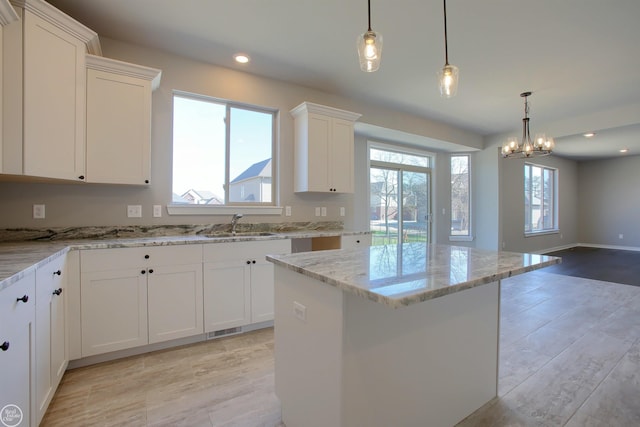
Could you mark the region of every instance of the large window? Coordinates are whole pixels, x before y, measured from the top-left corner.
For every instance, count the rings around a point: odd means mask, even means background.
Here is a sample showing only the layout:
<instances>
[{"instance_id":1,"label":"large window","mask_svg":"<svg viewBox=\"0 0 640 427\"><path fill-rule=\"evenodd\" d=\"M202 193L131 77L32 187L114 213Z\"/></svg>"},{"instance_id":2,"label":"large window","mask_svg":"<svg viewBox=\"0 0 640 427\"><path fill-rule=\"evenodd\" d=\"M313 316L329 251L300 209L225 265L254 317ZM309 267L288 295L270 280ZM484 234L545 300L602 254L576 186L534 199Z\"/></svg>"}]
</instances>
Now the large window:
<instances>
[{"instance_id":1,"label":"large window","mask_svg":"<svg viewBox=\"0 0 640 427\"><path fill-rule=\"evenodd\" d=\"M450 163L451 185L451 205L450 209L451 219L450 237L467 238L471 237L470 230L470 155L452 155Z\"/></svg>"},{"instance_id":2,"label":"large window","mask_svg":"<svg viewBox=\"0 0 640 427\"><path fill-rule=\"evenodd\" d=\"M557 196L556 192L557 184L557 170L541 166L526 163L524 166L524 187L525 233L537 233L557 230L557 213L556 204Z\"/></svg>"},{"instance_id":3,"label":"large window","mask_svg":"<svg viewBox=\"0 0 640 427\"><path fill-rule=\"evenodd\" d=\"M275 111L194 95L174 94L173 134L173 203L196 205L272 205L274 200L273 169Z\"/></svg>"},{"instance_id":4,"label":"large window","mask_svg":"<svg viewBox=\"0 0 640 427\"><path fill-rule=\"evenodd\" d=\"M431 155L417 151L377 144L370 144L369 154L370 162L370 229L372 233L372 245L394 244L401 242L430 242L430 225L431 221L430 198Z\"/></svg>"}]
</instances>

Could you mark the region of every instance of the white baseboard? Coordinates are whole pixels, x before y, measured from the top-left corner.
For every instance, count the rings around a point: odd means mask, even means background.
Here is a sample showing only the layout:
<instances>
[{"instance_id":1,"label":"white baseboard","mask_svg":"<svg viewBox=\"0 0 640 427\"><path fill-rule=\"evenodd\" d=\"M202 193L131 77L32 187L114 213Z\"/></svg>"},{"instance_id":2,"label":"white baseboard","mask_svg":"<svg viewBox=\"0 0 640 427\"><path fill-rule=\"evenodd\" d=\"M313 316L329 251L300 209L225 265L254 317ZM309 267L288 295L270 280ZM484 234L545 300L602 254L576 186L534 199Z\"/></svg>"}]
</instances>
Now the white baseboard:
<instances>
[{"instance_id":1,"label":"white baseboard","mask_svg":"<svg viewBox=\"0 0 640 427\"><path fill-rule=\"evenodd\" d=\"M576 247L587 247L607 249L620 250L636 251L640 252L640 247L627 246L613 245L605 245L589 243L575 243L573 244L565 245L532 252L538 254L545 254L562 250L570 249Z\"/></svg>"}]
</instances>

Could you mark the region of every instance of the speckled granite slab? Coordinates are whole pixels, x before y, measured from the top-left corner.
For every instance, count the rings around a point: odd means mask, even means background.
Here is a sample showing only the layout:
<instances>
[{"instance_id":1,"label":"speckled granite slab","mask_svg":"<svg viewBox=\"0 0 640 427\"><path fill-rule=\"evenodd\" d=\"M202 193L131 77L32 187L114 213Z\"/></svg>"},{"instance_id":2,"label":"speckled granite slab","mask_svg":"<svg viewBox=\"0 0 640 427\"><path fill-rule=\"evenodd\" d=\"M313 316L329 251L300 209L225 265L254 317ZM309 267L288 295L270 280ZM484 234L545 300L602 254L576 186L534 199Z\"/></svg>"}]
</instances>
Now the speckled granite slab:
<instances>
[{"instance_id":1,"label":"speckled granite slab","mask_svg":"<svg viewBox=\"0 0 640 427\"><path fill-rule=\"evenodd\" d=\"M409 305L500 280L560 262L560 258L543 255L508 252L498 252L464 247L418 243L410 243L398 245L376 246L346 250L337 250L268 256L267 259L275 264L344 290L395 308Z\"/></svg>"}]
</instances>

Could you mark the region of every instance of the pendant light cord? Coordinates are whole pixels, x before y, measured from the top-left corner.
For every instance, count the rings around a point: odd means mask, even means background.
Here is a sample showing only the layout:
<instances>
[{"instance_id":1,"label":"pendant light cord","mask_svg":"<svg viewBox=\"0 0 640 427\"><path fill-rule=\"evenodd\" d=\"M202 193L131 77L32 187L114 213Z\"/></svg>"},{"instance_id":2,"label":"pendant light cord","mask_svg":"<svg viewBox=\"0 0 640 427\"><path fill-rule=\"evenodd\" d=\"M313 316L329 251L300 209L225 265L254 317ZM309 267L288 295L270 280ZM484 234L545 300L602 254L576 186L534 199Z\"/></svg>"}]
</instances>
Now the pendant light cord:
<instances>
[{"instance_id":1,"label":"pendant light cord","mask_svg":"<svg viewBox=\"0 0 640 427\"><path fill-rule=\"evenodd\" d=\"M371 26L371 15L370 0L368 0L368 31L372 31Z\"/></svg>"},{"instance_id":2,"label":"pendant light cord","mask_svg":"<svg viewBox=\"0 0 640 427\"><path fill-rule=\"evenodd\" d=\"M448 54L447 33L447 28L446 7L446 0L443 0L444 6L444 26L445 46L445 66L449 66L448 58Z\"/></svg>"}]
</instances>

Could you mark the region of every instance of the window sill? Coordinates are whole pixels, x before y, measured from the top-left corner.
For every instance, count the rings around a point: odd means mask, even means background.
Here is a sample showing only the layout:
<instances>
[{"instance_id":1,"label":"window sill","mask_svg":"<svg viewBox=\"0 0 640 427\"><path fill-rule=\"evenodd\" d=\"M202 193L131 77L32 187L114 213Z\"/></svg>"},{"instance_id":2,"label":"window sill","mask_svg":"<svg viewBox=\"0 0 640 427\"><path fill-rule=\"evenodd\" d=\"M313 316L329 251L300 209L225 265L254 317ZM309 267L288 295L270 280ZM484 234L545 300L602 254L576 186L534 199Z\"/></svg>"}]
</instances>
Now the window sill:
<instances>
[{"instance_id":1,"label":"window sill","mask_svg":"<svg viewBox=\"0 0 640 427\"><path fill-rule=\"evenodd\" d=\"M472 236L466 236L450 235L449 237L449 241L462 241L469 242L474 240L474 237Z\"/></svg>"},{"instance_id":2,"label":"window sill","mask_svg":"<svg viewBox=\"0 0 640 427\"><path fill-rule=\"evenodd\" d=\"M225 215L223 216L238 214L249 215L276 215L281 216L283 208L279 206L236 206L202 205L192 205L170 204L166 206L168 214L172 216L185 215Z\"/></svg>"},{"instance_id":3,"label":"window sill","mask_svg":"<svg viewBox=\"0 0 640 427\"><path fill-rule=\"evenodd\" d=\"M550 229L552 230L547 230L532 232L525 232L524 235L526 237L532 237L546 235L557 234L561 233L559 229Z\"/></svg>"}]
</instances>

